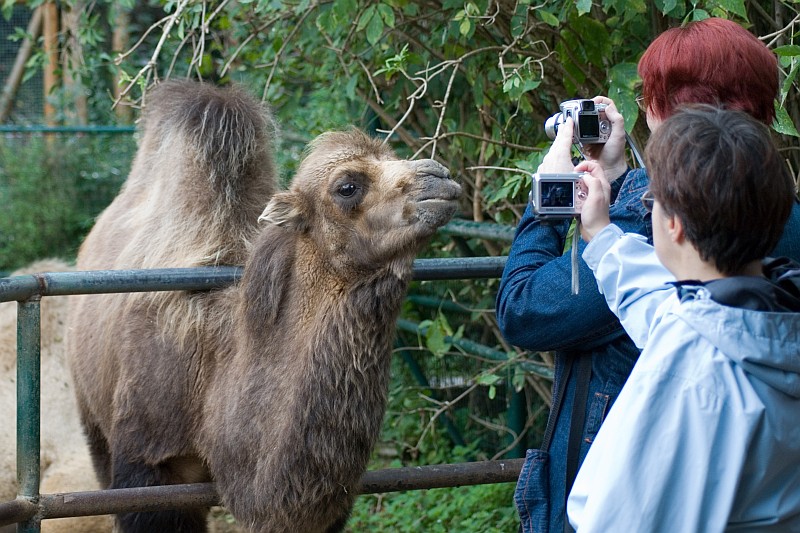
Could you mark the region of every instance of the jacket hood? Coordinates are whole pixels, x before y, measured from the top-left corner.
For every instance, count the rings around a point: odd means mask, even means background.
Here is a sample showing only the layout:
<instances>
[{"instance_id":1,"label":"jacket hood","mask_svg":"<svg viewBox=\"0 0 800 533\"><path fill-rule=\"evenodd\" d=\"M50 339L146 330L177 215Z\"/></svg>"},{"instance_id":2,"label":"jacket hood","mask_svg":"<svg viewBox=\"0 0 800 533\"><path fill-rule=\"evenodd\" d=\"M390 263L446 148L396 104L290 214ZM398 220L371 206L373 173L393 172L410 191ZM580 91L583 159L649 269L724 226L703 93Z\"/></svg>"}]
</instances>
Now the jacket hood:
<instances>
[{"instance_id":1,"label":"jacket hood","mask_svg":"<svg viewBox=\"0 0 800 533\"><path fill-rule=\"evenodd\" d=\"M677 306L676 313L701 336L706 338L724 354L739 365L749 374L770 386L795 398L800 398L800 313L755 311L723 305L711 300L709 292L701 287L694 294L695 304Z\"/></svg>"}]
</instances>

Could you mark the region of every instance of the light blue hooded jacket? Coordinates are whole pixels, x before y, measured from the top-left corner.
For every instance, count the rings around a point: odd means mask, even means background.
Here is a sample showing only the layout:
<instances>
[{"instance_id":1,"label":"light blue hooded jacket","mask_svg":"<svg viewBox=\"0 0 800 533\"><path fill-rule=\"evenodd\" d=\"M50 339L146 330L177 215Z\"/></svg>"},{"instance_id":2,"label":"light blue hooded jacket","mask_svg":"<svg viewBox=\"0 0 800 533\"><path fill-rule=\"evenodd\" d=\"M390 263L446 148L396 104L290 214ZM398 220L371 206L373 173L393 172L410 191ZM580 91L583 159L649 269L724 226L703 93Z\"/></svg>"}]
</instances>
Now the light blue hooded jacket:
<instances>
[{"instance_id":1,"label":"light blue hooded jacket","mask_svg":"<svg viewBox=\"0 0 800 533\"><path fill-rule=\"evenodd\" d=\"M708 289L698 288L680 301L675 287L667 284L675 279L658 261L652 248L639 235L624 234L613 224L596 235L583 254L610 306L642 353L629 379L605 421L578 474L567 504L569 520L578 532L720 532L725 531L800 532L800 313L755 311L722 305L710 299Z\"/></svg>"}]
</instances>

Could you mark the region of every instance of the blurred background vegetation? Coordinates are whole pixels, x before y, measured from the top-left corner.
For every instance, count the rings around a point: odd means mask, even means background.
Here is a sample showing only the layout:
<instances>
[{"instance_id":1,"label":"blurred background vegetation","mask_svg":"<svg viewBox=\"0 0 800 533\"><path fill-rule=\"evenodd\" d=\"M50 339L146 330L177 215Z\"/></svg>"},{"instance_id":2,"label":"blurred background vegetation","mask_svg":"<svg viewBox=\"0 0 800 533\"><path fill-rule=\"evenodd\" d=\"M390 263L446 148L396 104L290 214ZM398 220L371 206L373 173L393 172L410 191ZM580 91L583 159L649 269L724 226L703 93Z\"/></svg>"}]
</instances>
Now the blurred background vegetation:
<instances>
[{"instance_id":1,"label":"blurred background vegetation","mask_svg":"<svg viewBox=\"0 0 800 533\"><path fill-rule=\"evenodd\" d=\"M306 142L319 133L353 124L383 137L404 157L433 157L446 164L465 189L458 220L435 238L423 255L431 257L498 256L507 253L514 226L524 210L531 175L549 145L542 125L565 99L607 94L617 102L633 140L643 149L648 132L634 101L638 89L637 60L651 40L666 28L711 16L731 18L749 29L779 55L783 74L775 132L795 176L800 162L796 128L800 114L796 77L800 46L793 42L800 19L800 2L784 0L562 0L520 1L296 0L123 0L63 0L55 2L3 0L0 35L0 271L7 272L42 257L73 258L81 239L124 180L136 147L135 122L153 84L169 77L192 77L219 84L240 83L273 106L283 131L277 151L283 182L289 181ZM507 344L498 333L493 312L497 280L414 283L399 327L390 406L372 468L519 456L539 443L549 405L549 353L527 353ZM353 531L513 531L516 527L511 484L360 497L350 526Z\"/></svg>"}]
</instances>

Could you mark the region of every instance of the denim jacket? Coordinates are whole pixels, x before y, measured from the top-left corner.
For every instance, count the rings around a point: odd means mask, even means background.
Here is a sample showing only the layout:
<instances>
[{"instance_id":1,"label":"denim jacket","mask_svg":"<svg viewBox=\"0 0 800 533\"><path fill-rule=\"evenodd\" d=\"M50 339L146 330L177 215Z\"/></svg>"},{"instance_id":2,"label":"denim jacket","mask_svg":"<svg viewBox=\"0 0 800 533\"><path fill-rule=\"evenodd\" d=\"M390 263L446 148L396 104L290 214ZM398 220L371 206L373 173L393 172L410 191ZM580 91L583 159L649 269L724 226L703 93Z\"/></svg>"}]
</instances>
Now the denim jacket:
<instances>
[{"instance_id":1,"label":"denim jacket","mask_svg":"<svg viewBox=\"0 0 800 533\"><path fill-rule=\"evenodd\" d=\"M555 351L554 391L566 379L566 389L549 448L549 465L545 471L531 472L542 455L531 451L520 476L515 497L520 513L523 531L548 531L561 533L564 527L566 497L566 453L575 384L575 372L564 375L567 358L591 356L591 377L579 458L582 462L606 414L617 397L639 355L639 351L627 335L599 292L592 272L583 260L579 261L579 294L571 295L571 258L563 252L570 221L544 222L536 219L529 205L518 226L498 291L496 310L498 324L505 338L512 344L531 351ZM625 232L643 235L652 244L652 222L640 200L650 181L644 169L629 170L612 184L611 221ZM800 260L800 207L796 202L782 239L774 254ZM586 244L581 240L578 252L582 254ZM542 513L541 506L546 504L547 512Z\"/></svg>"}]
</instances>

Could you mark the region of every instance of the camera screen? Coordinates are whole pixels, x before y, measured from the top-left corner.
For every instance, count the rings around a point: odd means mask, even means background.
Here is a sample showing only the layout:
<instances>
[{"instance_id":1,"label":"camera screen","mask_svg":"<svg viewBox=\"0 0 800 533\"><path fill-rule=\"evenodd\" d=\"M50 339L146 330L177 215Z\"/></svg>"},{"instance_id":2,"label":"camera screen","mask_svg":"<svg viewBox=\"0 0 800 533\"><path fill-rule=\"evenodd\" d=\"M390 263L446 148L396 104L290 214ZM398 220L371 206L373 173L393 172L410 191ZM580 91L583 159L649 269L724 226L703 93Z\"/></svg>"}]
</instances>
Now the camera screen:
<instances>
[{"instance_id":1,"label":"camera screen","mask_svg":"<svg viewBox=\"0 0 800 533\"><path fill-rule=\"evenodd\" d=\"M544 181L540 183L541 193L541 207L554 207L571 208L575 206L573 204L574 198L573 190L574 186L574 181Z\"/></svg>"},{"instance_id":2,"label":"camera screen","mask_svg":"<svg viewBox=\"0 0 800 533\"><path fill-rule=\"evenodd\" d=\"M585 115L581 114L579 118L579 130L581 138L594 138L599 137L599 119L598 115Z\"/></svg>"}]
</instances>

